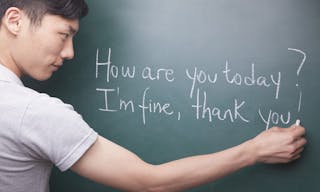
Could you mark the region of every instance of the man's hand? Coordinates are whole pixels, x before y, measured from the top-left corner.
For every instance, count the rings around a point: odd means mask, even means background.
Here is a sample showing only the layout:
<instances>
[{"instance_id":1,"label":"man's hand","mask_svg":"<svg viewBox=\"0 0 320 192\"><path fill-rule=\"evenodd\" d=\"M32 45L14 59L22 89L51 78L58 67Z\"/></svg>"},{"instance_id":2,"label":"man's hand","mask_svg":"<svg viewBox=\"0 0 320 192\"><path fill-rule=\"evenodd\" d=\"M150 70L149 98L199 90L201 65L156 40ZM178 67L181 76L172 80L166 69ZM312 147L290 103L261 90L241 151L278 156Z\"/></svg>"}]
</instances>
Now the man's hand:
<instances>
[{"instance_id":1,"label":"man's hand","mask_svg":"<svg viewBox=\"0 0 320 192\"><path fill-rule=\"evenodd\" d=\"M288 128L282 128L274 127L263 132L258 135L254 138L248 141L253 148L253 153L255 158L255 162L268 163L287 163L297 159L301 156L300 155L304 148L304 146L307 142L304 137L305 133L305 128L297 125L293 125Z\"/></svg>"}]
</instances>

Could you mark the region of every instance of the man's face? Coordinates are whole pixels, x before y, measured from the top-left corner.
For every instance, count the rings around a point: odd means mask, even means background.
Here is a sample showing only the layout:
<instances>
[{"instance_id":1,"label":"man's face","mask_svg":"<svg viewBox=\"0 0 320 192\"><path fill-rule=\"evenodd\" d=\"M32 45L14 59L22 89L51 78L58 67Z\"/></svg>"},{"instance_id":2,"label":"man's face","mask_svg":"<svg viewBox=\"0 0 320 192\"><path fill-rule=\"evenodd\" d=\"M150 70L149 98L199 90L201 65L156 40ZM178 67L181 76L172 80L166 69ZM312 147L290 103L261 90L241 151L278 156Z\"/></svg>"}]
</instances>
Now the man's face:
<instances>
[{"instance_id":1,"label":"man's face","mask_svg":"<svg viewBox=\"0 0 320 192\"><path fill-rule=\"evenodd\" d=\"M27 75L38 80L45 80L51 77L52 73L60 67L65 59L72 59L74 55L73 44L73 36L78 31L79 25L79 20L69 20L65 19L60 16L46 14L43 18L40 25L31 25L29 19L25 18L25 23L29 22L29 24L22 28L14 43L14 51L12 51L12 55L17 66L18 72L21 75Z\"/></svg>"}]
</instances>

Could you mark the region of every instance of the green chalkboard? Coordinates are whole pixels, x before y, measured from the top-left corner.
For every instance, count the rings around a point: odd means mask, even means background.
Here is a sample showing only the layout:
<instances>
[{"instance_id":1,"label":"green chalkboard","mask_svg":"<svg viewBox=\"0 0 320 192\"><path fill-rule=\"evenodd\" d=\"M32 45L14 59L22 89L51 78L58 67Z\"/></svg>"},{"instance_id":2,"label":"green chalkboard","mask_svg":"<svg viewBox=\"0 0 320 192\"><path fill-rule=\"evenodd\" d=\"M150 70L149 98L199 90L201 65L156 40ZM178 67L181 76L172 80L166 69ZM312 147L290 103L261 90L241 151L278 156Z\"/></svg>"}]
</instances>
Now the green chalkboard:
<instances>
[{"instance_id":1,"label":"green chalkboard","mask_svg":"<svg viewBox=\"0 0 320 192\"><path fill-rule=\"evenodd\" d=\"M319 78L320 64L320 1L316 0L227 0L89 0L88 4L90 9L90 14L80 22L80 33L75 38L75 59L69 62L48 81L40 83L30 82L25 83L38 90L60 98L65 102L71 104L98 133L132 151L149 163L158 164L188 156L214 152L231 147L253 137L260 132L274 125L286 127L294 123L298 117L307 129L308 144L302 158L296 162L284 165L256 165L245 169L212 183L192 189L189 191L250 192L281 192L285 191L298 192L306 191L315 192L320 191L320 153L320 130L318 125L320 101ZM51 180L51 192L83 192L92 191L97 192L118 191L86 180L70 172L64 173L54 170Z\"/></svg>"}]
</instances>

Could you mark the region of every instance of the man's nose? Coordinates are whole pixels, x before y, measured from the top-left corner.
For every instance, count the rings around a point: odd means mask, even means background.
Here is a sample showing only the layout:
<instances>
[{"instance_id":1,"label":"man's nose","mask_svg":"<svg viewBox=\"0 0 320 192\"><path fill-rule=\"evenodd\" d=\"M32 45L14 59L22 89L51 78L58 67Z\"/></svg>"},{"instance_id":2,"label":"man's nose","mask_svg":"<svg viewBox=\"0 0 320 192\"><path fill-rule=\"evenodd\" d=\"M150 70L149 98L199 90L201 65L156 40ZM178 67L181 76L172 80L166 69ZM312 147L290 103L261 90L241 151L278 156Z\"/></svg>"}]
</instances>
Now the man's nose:
<instances>
[{"instance_id":1,"label":"man's nose","mask_svg":"<svg viewBox=\"0 0 320 192\"><path fill-rule=\"evenodd\" d=\"M71 59L74 57L74 53L73 42L72 38L71 38L66 41L68 42L66 42L64 47L61 52L61 57L64 59L70 60Z\"/></svg>"}]
</instances>

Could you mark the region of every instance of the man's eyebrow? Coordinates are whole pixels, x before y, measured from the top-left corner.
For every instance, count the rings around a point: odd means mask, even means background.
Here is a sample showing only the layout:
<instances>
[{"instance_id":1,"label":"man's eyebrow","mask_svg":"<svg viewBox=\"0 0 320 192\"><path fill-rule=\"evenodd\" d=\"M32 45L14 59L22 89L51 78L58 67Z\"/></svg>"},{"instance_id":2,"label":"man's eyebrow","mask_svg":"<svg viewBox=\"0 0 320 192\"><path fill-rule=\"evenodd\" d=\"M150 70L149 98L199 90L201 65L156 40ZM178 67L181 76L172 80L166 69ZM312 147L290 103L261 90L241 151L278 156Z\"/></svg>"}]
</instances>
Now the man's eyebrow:
<instances>
[{"instance_id":1,"label":"man's eyebrow","mask_svg":"<svg viewBox=\"0 0 320 192\"><path fill-rule=\"evenodd\" d=\"M74 35L75 34L79 31L71 26L69 26L69 32Z\"/></svg>"}]
</instances>

